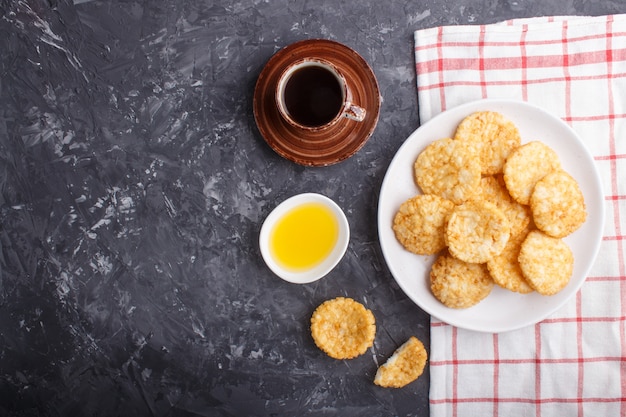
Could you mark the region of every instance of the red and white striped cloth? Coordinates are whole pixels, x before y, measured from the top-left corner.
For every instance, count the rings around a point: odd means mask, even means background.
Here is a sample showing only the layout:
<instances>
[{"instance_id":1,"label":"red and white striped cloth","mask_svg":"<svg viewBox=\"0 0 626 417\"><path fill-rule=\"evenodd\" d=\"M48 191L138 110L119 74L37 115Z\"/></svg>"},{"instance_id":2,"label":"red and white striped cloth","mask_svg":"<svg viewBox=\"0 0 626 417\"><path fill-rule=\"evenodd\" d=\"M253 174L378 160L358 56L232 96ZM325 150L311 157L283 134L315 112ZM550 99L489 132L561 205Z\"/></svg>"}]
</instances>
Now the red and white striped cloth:
<instances>
[{"instance_id":1,"label":"red and white striped cloth","mask_svg":"<svg viewBox=\"0 0 626 417\"><path fill-rule=\"evenodd\" d=\"M511 332L496 334L477 333L452 327L433 318L431 324L430 369L430 417L459 416L626 416L626 49L626 14L595 17L561 17L521 19L489 25L439 27L415 31L415 52L420 119L422 123L442 111L463 103L483 98L512 98L528 101L562 118L579 134L592 154L602 177L606 201L606 222L600 254L582 288L565 306L541 323Z\"/></svg>"}]
</instances>

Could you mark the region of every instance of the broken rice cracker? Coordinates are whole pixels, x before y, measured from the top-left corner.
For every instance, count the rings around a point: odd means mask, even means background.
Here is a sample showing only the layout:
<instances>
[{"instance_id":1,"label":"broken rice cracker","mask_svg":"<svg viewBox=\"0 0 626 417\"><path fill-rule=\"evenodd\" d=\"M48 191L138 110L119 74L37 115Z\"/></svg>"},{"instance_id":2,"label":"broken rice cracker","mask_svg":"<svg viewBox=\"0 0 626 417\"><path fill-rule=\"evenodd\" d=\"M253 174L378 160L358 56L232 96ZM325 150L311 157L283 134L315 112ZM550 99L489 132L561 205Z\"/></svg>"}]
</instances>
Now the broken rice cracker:
<instances>
[{"instance_id":1,"label":"broken rice cracker","mask_svg":"<svg viewBox=\"0 0 626 417\"><path fill-rule=\"evenodd\" d=\"M404 344L400 346L386 362L378 368L377 372L374 379L375 384L383 387L400 388L416 380L423 372L427 359L427 353L425 348L421 341L412 335Z\"/></svg>"}]
</instances>

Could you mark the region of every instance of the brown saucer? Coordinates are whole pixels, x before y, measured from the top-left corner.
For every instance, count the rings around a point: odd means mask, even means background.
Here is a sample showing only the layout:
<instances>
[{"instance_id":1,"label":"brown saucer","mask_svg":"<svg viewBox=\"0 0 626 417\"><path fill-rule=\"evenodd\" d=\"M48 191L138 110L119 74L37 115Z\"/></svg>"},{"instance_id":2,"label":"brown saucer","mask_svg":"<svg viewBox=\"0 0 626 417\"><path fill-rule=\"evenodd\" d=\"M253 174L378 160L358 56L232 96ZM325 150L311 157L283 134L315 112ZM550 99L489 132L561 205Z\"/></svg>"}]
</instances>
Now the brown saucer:
<instances>
[{"instance_id":1,"label":"brown saucer","mask_svg":"<svg viewBox=\"0 0 626 417\"><path fill-rule=\"evenodd\" d=\"M256 123L263 137L272 149L285 158L304 166L327 166L344 160L356 153L365 143L373 132L378 120L381 101L378 84L373 72L365 60L355 51L335 41L318 39L298 41L282 49L272 56L260 74L255 87L253 106ZM275 88L281 72L293 61L310 56L324 58L331 62L342 72L352 92L354 103L366 109L366 119L360 122L344 118L327 130L320 132L310 132L299 129L286 122L279 114L275 98Z\"/></svg>"}]
</instances>

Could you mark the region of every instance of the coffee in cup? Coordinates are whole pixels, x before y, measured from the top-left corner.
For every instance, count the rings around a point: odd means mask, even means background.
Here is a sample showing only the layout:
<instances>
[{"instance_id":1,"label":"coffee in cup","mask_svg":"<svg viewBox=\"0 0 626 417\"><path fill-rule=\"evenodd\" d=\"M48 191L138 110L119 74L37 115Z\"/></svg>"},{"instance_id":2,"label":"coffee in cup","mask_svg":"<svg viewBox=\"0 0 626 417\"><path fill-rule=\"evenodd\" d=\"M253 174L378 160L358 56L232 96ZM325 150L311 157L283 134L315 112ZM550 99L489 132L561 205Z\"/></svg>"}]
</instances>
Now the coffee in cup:
<instances>
[{"instance_id":1,"label":"coffee in cup","mask_svg":"<svg viewBox=\"0 0 626 417\"><path fill-rule=\"evenodd\" d=\"M289 123L298 128L306 130L321 130L332 126L344 117L359 122L364 121L366 110L352 103L352 95L344 77L333 64L323 59L313 58L306 58L293 63L284 70L279 79L276 90L276 102L281 116Z\"/></svg>"}]
</instances>

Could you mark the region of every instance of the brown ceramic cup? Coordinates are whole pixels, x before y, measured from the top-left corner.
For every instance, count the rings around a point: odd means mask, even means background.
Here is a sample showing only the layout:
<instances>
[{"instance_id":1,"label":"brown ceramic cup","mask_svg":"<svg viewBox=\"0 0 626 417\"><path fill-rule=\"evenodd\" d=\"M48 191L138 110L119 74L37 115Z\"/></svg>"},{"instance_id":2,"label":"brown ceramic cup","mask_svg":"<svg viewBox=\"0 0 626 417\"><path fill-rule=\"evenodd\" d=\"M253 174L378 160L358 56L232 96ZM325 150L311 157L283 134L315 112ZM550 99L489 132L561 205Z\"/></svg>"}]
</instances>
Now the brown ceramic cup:
<instances>
[{"instance_id":1,"label":"brown ceramic cup","mask_svg":"<svg viewBox=\"0 0 626 417\"><path fill-rule=\"evenodd\" d=\"M352 94L344 76L332 63L324 59L309 57L294 62L287 66L280 76L276 88L276 102L280 115L290 124L297 128L309 131L318 131L326 129L338 123L343 117L359 122L364 121L366 110L352 102Z\"/></svg>"}]
</instances>

